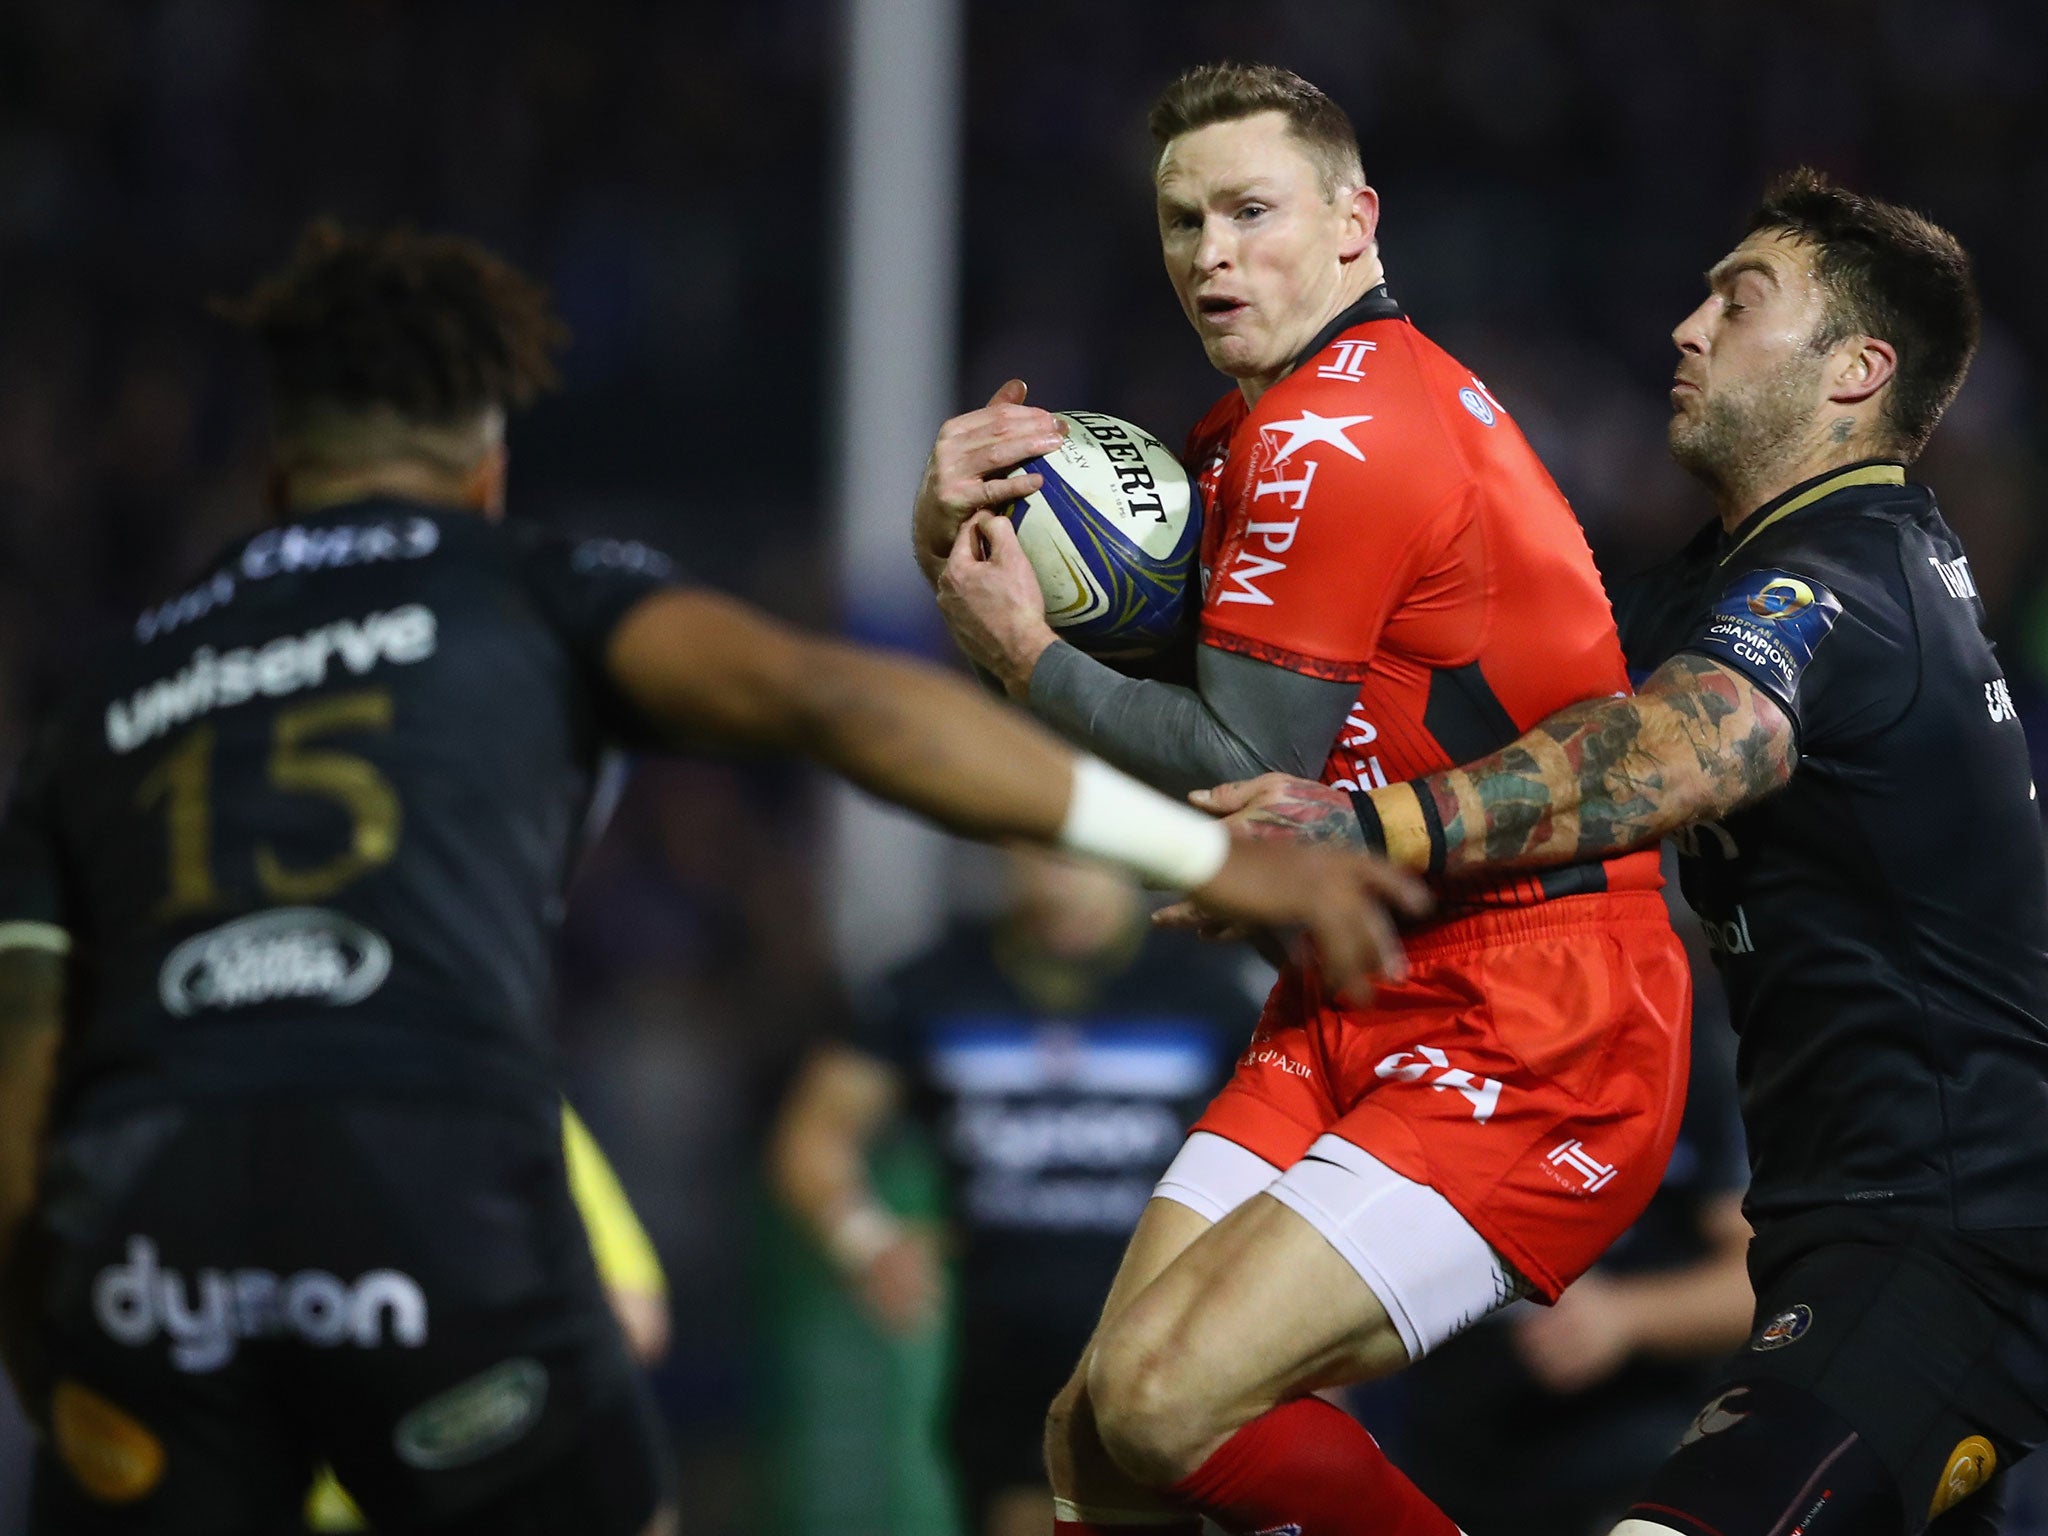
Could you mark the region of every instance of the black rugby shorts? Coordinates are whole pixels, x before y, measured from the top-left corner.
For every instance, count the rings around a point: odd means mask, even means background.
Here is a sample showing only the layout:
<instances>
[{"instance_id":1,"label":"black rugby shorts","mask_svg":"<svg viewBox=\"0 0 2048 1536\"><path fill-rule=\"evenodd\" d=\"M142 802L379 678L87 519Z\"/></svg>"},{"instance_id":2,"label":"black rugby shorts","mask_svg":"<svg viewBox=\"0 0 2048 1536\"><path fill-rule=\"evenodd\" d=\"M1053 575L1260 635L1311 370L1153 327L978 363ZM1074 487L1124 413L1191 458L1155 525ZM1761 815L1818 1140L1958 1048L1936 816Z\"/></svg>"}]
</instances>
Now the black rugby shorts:
<instances>
[{"instance_id":1,"label":"black rugby shorts","mask_svg":"<svg viewBox=\"0 0 2048 1536\"><path fill-rule=\"evenodd\" d=\"M229 1536L294 1528L316 1464L330 1462L378 1531L632 1534L642 1529L666 1491L655 1418L606 1304L564 1170L557 1105L488 1106L414 1099L290 1101L223 1100L146 1110L66 1129L54 1145L40 1235L50 1259L43 1294L51 1434L37 1471L32 1529L68 1535Z\"/></svg>"},{"instance_id":2,"label":"black rugby shorts","mask_svg":"<svg viewBox=\"0 0 2048 1536\"><path fill-rule=\"evenodd\" d=\"M1912 1225L1848 1239L1825 1213L1816 1222L1766 1224L1751 1252L1757 1323L1749 1344L1726 1368L1686 1438L1636 1506L1636 1514L1689 1530L1711 1525L1724 1536L1749 1536L1798 1527L1812 1536L1885 1536L1933 1527L1945 1536L1995 1530L2004 1473L2048 1435L2048 1243L2033 1229L1972 1233ZM1819 1240L1802 1243L1803 1224Z\"/></svg>"}]
</instances>

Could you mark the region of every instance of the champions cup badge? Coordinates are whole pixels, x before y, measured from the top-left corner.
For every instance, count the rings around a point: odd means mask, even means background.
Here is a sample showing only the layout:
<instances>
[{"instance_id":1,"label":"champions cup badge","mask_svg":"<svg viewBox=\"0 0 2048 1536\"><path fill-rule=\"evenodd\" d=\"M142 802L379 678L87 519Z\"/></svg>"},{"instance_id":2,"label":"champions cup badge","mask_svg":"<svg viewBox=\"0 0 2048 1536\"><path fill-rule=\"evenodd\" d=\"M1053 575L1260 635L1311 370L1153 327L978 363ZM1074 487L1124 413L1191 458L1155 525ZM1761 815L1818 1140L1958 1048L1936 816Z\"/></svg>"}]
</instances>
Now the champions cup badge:
<instances>
[{"instance_id":1,"label":"champions cup badge","mask_svg":"<svg viewBox=\"0 0 2048 1536\"><path fill-rule=\"evenodd\" d=\"M1806 583L1796 578L1781 576L1769 581L1753 596L1748 599L1748 609L1757 617L1773 621L1782 621L1794 617L1811 606L1815 600L1814 590Z\"/></svg>"},{"instance_id":2,"label":"champions cup badge","mask_svg":"<svg viewBox=\"0 0 2048 1536\"><path fill-rule=\"evenodd\" d=\"M1808 1306L1800 1304L1779 1313L1764 1326L1750 1346L1753 1351L1767 1351L1790 1345L1802 1337L1811 1325L1813 1314Z\"/></svg>"}]
</instances>

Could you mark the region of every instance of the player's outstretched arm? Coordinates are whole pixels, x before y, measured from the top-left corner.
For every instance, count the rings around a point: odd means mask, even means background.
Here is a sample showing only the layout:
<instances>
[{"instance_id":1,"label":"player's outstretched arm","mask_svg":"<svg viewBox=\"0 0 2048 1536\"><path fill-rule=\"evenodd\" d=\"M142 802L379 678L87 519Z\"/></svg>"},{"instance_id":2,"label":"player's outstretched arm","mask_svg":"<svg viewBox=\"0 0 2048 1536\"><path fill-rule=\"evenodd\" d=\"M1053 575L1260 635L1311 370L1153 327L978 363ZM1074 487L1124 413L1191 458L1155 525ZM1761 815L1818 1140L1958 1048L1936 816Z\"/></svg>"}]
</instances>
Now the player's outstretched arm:
<instances>
[{"instance_id":1,"label":"player's outstretched arm","mask_svg":"<svg viewBox=\"0 0 2048 1536\"><path fill-rule=\"evenodd\" d=\"M1216 915L1310 931L1328 971L1345 986L1402 964L1390 911L1421 915L1428 898L1417 883L1379 859L1340 856L1325 850L1231 840L1219 827L1091 758L1079 757L1029 718L948 672L919 661L800 632L715 592L670 589L646 598L621 621L609 644L608 663L614 682L645 718L680 744L694 740L804 753L870 790L967 836L990 839L1013 837L1111 860L1163 885L1190 890Z\"/></svg>"},{"instance_id":2,"label":"player's outstretched arm","mask_svg":"<svg viewBox=\"0 0 2048 1536\"><path fill-rule=\"evenodd\" d=\"M1554 714L1501 752L1458 768L1371 792L1387 854L1398 865L1455 878L1592 860L1640 846L1694 822L1719 818L1762 798L1788 782L1797 758L1794 727L1781 706L1742 675L1702 655L1682 652L1654 673L1636 695L1587 700ZM1305 781L1269 776L1197 795L1196 803L1312 842L1366 842L1351 795Z\"/></svg>"}]
</instances>

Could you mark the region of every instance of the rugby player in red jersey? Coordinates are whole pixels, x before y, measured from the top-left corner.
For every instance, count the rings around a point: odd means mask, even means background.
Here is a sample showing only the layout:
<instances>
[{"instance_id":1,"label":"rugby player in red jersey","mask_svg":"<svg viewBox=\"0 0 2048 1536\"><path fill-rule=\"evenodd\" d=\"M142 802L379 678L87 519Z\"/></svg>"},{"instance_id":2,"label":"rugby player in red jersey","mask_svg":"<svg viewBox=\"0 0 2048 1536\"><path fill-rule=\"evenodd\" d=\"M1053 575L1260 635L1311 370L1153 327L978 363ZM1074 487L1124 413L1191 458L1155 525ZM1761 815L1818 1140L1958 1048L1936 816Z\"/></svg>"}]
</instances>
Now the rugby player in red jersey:
<instances>
[{"instance_id":1,"label":"rugby player in red jersey","mask_svg":"<svg viewBox=\"0 0 2048 1536\"><path fill-rule=\"evenodd\" d=\"M1449 1533L1453 1528L1315 1388L1394 1371L1513 1296L1556 1297L1642 1209L1661 1176L1684 1098L1690 980L1662 908L1655 857L1639 852L1459 890L1435 926L1410 936L1408 973L1361 1008L1338 999L1311 963L1286 969L1232 1082L1201 1118L1142 1219L1087 1355L1048 1418L1047 1452L1063 1532L1194 1531L1197 1512L1234 1531ZM1628 688L1610 609L1571 511L1497 398L1414 327L1386 290L1376 237L1379 209L1342 110L1300 78L1267 66L1197 69L1171 86L1152 111L1160 232L1169 278L1212 363L1239 384L1195 429L1187 454L1208 508L1194 689L1122 677L1055 638L1010 524L991 510L1017 495L1007 470L1056 443L1056 422L1008 384L987 407L945 424L919 496L914 539L965 652L1043 717L1158 787L1187 791L1247 762L1366 789L1504 745L1556 707Z\"/></svg>"}]
</instances>

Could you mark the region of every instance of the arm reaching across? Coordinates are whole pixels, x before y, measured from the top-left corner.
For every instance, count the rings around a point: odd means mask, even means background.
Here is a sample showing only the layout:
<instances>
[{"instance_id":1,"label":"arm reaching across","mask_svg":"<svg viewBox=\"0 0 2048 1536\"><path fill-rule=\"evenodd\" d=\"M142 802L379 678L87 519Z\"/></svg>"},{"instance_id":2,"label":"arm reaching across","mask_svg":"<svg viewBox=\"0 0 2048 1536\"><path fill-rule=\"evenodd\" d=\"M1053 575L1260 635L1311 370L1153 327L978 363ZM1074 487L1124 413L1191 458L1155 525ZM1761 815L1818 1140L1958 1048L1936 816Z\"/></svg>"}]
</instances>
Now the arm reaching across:
<instances>
[{"instance_id":1,"label":"arm reaching across","mask_svg":"<svg viewBox=\"0 0 2048 1536\"><path fill-rule=\"evenodd\" d=\"M1787 783L1798 760L1794 726L1780 704L1742 675L1703 655L1687 652L1668 660L1635 695L1589 700L1559 711L1493 757L1360 796L1276 774L1194 795L1196 805L1305 840L1383 846L1395 864L1455 880L1508 870L1546 867L1606 857L1653 841L1692 822L1722 817L1764 797Z\"/></svg>"},{"instance_id":2,"label":"arm reaching across","mask_svg":"<svg viewBox=\"0 0 2048 1536\"><path fill-rule=\"evenodd\" d=\"M1418 884L1379 859L1230 839L1221 829L1092 758L1077 756L1044 729L960 679L929 664L795 631L730 598L699 590L665 589L645 598L621 620L608 643L607 668L617 688L645 720L677 741L693 739L804 753L875 793L964 835L986 839L1013 837L1110 860L1160 884L1188 890L1215 915L1285 928L1305 927L1339 986L1357 985L1403 964L1389 909L1420 915L1429 900Z\"/></svg>"}]
</instances>

